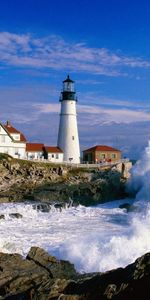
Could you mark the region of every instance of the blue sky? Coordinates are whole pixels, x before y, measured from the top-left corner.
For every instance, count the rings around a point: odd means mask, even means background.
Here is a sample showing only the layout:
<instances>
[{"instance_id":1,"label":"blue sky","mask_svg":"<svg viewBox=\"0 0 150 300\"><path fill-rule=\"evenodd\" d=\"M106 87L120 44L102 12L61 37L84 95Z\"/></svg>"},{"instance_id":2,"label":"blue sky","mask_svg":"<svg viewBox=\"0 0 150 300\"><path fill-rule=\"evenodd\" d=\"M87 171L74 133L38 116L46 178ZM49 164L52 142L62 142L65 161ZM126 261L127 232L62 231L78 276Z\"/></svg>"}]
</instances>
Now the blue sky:
<instances>
[{"instance_id":1,"label":"blue sky","mask_svg":"<svg viewBox=\"0 0 150 300\"><path fill-rule=\"evenodd\" d=\"M96 144L104 144L116 147L123 151L123 155L132 158L137 158L150 138L150 22L149 14L150 10L150 1L108 0L90 0L63 1L59 0L55 2L50 0L0 0L0 121L4 123L8 120L25 134L29 141L36 142L43 142L48 145L56 145L60 111L59 96L63 81L68 74L75 80L78 99L78 121L80 137L81 150Z\"/></svg>"}]
</instances>

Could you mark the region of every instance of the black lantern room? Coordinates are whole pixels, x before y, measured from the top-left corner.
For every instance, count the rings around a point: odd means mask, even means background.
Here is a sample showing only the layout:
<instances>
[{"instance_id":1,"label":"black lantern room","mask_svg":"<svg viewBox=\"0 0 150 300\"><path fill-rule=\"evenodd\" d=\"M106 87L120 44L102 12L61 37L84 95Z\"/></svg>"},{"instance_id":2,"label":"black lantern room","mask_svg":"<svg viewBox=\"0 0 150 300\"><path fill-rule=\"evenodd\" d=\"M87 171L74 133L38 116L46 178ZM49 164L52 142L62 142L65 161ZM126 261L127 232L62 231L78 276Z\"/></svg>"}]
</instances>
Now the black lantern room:
<instances>
[{"instance_id":1,"label":"black lantern room","mask_svg":"<svg viewBox=\"0 0 150 300\"><path fill-rule=\"evenodd\" d=\"M66 100L70 100L77 101L75 89L74 91L74 81L70 79L69 75L68 75L66 80L63 81L63 89L61 93L60 101Z\"/></svg>"}]
</instances>

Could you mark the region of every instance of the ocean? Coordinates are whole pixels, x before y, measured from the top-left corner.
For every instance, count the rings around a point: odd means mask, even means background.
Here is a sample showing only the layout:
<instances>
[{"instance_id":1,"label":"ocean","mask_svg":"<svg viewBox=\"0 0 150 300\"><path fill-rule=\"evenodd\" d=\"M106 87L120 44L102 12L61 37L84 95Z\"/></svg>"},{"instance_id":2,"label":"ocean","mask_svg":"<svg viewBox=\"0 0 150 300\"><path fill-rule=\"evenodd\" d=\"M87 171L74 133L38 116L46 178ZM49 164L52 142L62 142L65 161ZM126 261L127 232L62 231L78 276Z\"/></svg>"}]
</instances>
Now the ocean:
<instances>
[{"instance_id":1,"label":"ocean","mask_svg":"<svg viewBox=\"0 0 150 300\"><path fill-rule=\"evenodd\" d=\"M144 152L141 158L132 169L131 178L127 188L130 192L134 192L136 195L134 199L125 199L106 203L91 207L85 207L80 205L76 207L63 208L61 211L52 206L49 212L43 212L37 209L33 203L0 203L0 215L4 215L5 219L0 219L0 251L10 253L19 253L25 257L31 246L36 246L41 247L50 253L60 259L64 259L74 263L77 270L82 273L87 272L105 271L119 267L124 267L132 262L138 257L150 251L150 180L150 142ZM129 212L118 207L124 203L130 203L135 208ZM18 213L22 215L22 218L14 218L12 213Z\"/></svg>"}]
</instances>

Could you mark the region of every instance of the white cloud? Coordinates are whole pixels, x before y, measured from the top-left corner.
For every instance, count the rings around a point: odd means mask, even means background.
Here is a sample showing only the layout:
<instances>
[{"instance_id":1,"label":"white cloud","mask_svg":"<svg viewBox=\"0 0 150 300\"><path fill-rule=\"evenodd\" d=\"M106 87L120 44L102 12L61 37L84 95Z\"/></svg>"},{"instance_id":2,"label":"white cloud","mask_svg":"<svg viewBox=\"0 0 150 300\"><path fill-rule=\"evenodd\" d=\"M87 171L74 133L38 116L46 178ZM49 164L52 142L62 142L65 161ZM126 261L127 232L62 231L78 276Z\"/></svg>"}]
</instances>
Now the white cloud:
<instances>
[{"instance_id":1,"label":"white cloud","mask_svg":"<svg viewBox=\"0 0 150 300\"><path fill-rule=\"evenodd\" d=\"M77 109L80 121L82 124L82 117L86 120L90 121L89 125L108 124L113 123L124 124L122 123L127 124L131 123L140 122L150 121L150 113L146 112L140 110L136 111L132 109L127 108L129 109L124 108L120 109L116 108L115 109L105 108L98 106L86 105L82 105L78 104ZM53 103L49 104L40 103L36 103L32 105L32 106L33 111L35 109L39 115L42 114L46 114L59 113L60 111L60 104Z\"/></svg>"},{"instance_id":2,"label":"white cloud","mask_svg":"<svg viewBox=\"0 0 150 300\"><path fill-rule=\"evenodd\" d=\"M78 105L78 124L80 136L81 150L96 144L104 144L116 147L124 151L125 155L130 155L130 157L135 157L135 152L138 156L138 149L137 144L140 144L140 150L150 137L150 117L148 113L142 112L137 112L130 109L108 109L96 106L84 105ZM29 141L40 142L51 145L57 145L57 139L59 120L60 105L57 103L52 103L50 104L44 103L16 102L15 101L8 104L4 102L1 106L1 122L5 122L8 120L17 128L23 132Z\"/></svg>"},{"instance_id":3,"label":"white cloud","mask_svg":"<svg viewBox=\"0 0 150 300\"><path fill-rule=\"evenodd\" d=\"M109 49L101 48L93 48L88 46L84 43L73 43L64 40L60 37L52 35L46 37L40 38L36 38L30 34L15 34L7 32L0 32L0 57L1 63L8 65L21 67L44 68L48 68L56 70L78 71L83 72L87 72L95 74L101 74L111 76L127 75L127 72L122 71L122 67L133 68L150 68L150 62L142 58L138 57L129 57L124 55L119 52L113 53Z\"/></svg>"},{"instance_id":4,"label":"white cloud","mask_svg":"<svg viewBox=\"0 0 150 300\"><path fill-rule=\"evenodd\" d=\"M137 122L150 121L150 114L146 112L142 111L137 111L130 109L123 109L125 108L119 109L114 109L102 108L98 106L93 106L79 105L79 113L86 114L90 116L91 114L92 118L91 119L93 120L92 124L99 124L102 122L100 121L107 123L115 122L116 123L132 123Z\"/></svg>"}]
</instances>

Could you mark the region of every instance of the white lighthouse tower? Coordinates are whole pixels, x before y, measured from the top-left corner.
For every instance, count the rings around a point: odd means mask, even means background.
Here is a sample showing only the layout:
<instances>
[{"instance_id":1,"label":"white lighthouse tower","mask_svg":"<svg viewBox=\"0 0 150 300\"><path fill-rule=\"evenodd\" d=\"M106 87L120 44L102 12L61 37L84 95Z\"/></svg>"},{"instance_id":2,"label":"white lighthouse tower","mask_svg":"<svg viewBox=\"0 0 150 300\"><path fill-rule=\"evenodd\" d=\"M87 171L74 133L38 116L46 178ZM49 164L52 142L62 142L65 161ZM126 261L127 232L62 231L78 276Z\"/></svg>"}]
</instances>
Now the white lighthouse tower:
<instances>
[{"instance_id":1,"label":"white lighthouse tower","mask_svg":"<svg viewBox=\"0 0 150 300\"><path fill-rule=\"evenodd\" d=\"M74 81L71 80L68 75L67 79L63 81L63 90L62 90L60 99L61 105L60 119L58 137L58 147L62 149L64 153L64 161L74 163L80 163L80 149L79 144L78 129L77 125L76 104L77 100L76 95L76 93L74 89Z\"/></svg>"}]
</instances>

